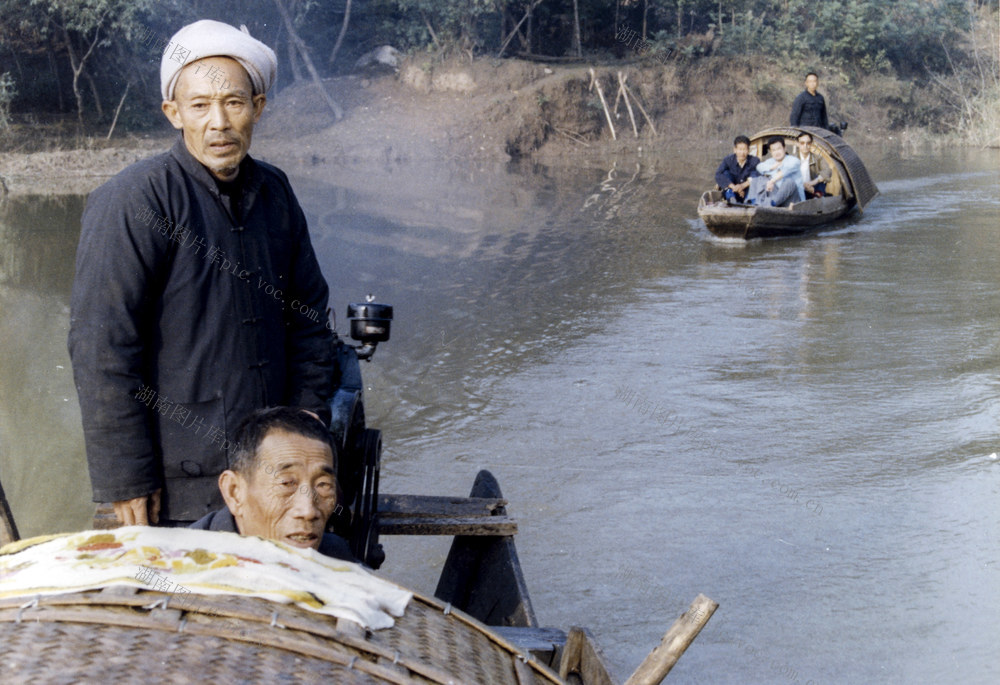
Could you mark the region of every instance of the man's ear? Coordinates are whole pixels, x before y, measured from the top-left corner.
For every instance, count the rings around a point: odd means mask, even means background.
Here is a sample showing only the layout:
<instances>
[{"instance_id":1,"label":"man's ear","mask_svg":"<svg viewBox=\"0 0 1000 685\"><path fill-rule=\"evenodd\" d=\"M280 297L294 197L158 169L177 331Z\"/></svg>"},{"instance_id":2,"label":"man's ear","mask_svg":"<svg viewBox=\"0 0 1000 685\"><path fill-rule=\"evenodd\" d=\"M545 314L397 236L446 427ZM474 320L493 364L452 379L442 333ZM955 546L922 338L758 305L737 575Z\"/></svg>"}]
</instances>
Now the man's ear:
<instances>
[{"instance_id":1,"label":"man's ear","mask_svg":"<svg viewBox=\"0 0 1000 685\"><path fill-rule=\"evenodd\" d=\"M253 96L252 100L254 108L253 116L253 120L255 124L259 122L261 116L267 101L266 94L260 93Z\"/></svg>"},{"instance_id":2,"label":"man's ear","mask_svg":"<svg viewBox=\"0 0 1000 685\"><path fill-rule=\"evenodd\" d=\"M161 105L161 109L174 128L180 130L182 127L182 123L179 116L177 104L175 100L164 100Z\"/></svg>"},{"instance_id":3,"label":"man's ear","mask_svg":"<svg viewBox=\"0 0 1000 685\"><path fill-rule=\"evenodd\" d=\"M227 469L220 474L218 483L220 491L229 510L237 521L242 517L242 509L246 500L246 483L243 477L233 470Z\"/></svg>"}]
</instances>

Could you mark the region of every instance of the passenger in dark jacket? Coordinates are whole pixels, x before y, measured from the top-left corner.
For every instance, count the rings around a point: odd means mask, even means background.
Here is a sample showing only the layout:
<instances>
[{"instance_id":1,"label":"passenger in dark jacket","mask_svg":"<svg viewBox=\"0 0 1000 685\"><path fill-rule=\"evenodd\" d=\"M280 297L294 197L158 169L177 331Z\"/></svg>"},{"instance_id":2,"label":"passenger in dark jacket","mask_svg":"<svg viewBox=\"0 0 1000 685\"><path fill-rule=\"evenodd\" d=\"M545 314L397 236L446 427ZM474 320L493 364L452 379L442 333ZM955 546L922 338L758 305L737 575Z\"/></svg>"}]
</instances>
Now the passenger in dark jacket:
<instances>
[{"instance_id":1,"label":"passenger in dark jacket","mask_svg":"<svg viewBox=\"0 0 1000 685\"><path fill-rule=\"evenodd\" d=\"M824 97L817 92L818 84L818 76L811 71L806 77L805 84L806 90L799 94L793 103L790 118L790 124L795 127L806 126L814 126L829 130L828 116Z\"/></svg>"},{"instance_id":2,"label":"passenger in dark jacket","mask_svg":"<svg viewBox=\"0 0 1000 685\"><path fill-rule=\"evenodd\" d=\"M336 449L328 429L315 415L301 409L286 407L274 407L252 412L236 430L233 466L221 474L217 482L227 507L208 514L189 527L198 529L228 531L276 540L295 547L316 549L325 555L356 562L345 540L324 530L328 521L337 508Z\"/></svg>"},{"instance_id":3,"label":"passenger in dark jacket","mask_svg":"<svg viewBox=\"0 0 1000 685\"><path fill-rule=\"evenodd\" d=\"M254 408L285 404L308 408L329 421L327 405L334 379L332 335L327 326L328 289L311 245L306 220L286 177L278 168L253 160L247 153L274 74L273 52L241 31L217 22L198 22L213 40L191 36L175 42L186 47L189 61L180 71L167 65L169 50L164 53L161 69L165 114L182 135L170 151L132 165L90 195L83 217L71 306L69 347L80 404L94 500L114 502L117 519L125 525L154 523L161 517L176 523L192 522L223 505L216 481L229 464L233 426ZM229 45L240 60L199 54L219 55L216 45Z\"/></svg>"},{"instance_id":4,"label":"passenger in dark jacket","mask_svg":"<svg viewBox=\"0 0 1000 685\"><path fill-rule=\"evenodd\" d=\"M723 192L726 201L741 202L745 201L747 190L750 185L750 179L758 175L756 168L760 161L756 156L749 155L749 139L743 135L735 137L734 144L734 152L723 159L715 174L715 182Z\"/></svg>"}]
</instances>

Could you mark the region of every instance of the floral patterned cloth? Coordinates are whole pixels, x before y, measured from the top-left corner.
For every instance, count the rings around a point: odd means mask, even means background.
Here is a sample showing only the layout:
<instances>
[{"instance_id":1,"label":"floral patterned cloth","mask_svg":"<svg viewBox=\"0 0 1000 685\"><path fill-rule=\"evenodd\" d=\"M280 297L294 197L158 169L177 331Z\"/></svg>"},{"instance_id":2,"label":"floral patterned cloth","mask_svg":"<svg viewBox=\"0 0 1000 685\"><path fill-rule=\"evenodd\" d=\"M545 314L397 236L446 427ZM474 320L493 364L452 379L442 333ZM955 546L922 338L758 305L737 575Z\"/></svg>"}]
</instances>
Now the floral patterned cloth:
<instances>
[{"instance_id":1,"label":"floral patterned cloth","mask_svg":"<svg viewBox=\"0 0 1000 685\"><path fill-rule=\"evenodd\" d=\"M278 542L224 532L132 526L108 531L92 531L27 539L0 548L0 598L62 594L117 585L139 586L170 593L168 607L191 609L200 595L238 595L258 597L281 603L293 603L307 610L354 621L371 630L393 626L393 616L401 616L413 594L396 585L378 578L358 565L326 557L311 549L297 549Z\"/></svg>"}]
</instances>

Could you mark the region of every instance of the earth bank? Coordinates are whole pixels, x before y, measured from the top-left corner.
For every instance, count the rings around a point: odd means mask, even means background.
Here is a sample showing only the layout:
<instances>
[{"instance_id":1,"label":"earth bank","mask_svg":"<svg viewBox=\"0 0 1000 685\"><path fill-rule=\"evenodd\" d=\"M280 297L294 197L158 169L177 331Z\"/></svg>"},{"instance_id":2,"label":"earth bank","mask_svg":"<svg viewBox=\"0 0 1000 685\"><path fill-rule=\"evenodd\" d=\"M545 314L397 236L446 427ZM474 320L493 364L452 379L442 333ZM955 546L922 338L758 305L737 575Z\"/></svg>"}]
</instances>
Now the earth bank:
<instances>
[{"instance_id":1,"label":"earth bank","mask_svg":"<svg viewBox=\"0 0 1000 685\"><path fill-rule=\"evenodd\" d=\"M787 121L789 106L802 87L798 70L761 57L741 63L711 57L688 63L670 61L552 64L514 60L452 58L445 60L420 55L407 58L397 71L372 71L326 80L325 85L345 112L338 122L311 82L303 82L273 95L255 137L253 153L280 164L337 165L401 163L420 160L504 160L526 158L549 164L638 154L645 150L727 149L733 136ZM930 91L881 74L858 79L834 70L820 83L833 119L849 121L848 139L854 144L900 144L916 147L942 138L943 103ZM32 152L7 152L0 159L0 176L9 194L86 193L130 163L168 147L175 133L165 125L153 134L112 139L55 137L44 142L51 149ZM620 74L627 84L638 136L633 131L625 99L616 103ZM611 112L618 140L612 138L597 83ZM12 135L35 139L39 131L23 126Z\"/></svg>"}]
</instances>

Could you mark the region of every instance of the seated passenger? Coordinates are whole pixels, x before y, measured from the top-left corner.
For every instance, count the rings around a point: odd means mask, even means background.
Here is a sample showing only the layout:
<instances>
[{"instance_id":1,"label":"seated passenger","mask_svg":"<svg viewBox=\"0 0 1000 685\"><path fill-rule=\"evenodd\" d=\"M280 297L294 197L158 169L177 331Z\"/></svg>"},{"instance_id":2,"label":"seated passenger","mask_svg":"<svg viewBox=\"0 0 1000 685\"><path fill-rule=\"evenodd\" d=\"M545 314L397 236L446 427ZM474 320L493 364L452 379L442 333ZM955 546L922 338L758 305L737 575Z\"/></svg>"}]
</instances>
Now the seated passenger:
<instances>
[{"instance_id":1,"label":"seated passenger","mask_svg":"<svg viewBox=\"0 0 1000 685\"><path fill-rule=\"evenodd\" d=\"M775 136L768 141L769 158L757 165L756 170L760 175L751 179L748 202L760 206L781 206L805 199L802 183L800 163L797 159L786 155L785 143L783 137Z\"/></svg>"},{"instance_id":2,"label":"seated passenger","mask_svg":"<svg viewBox=\"0 0 1000 685\"><path fill-rule=\"evenodd\" d=\"M757 157L749 155L749 149L750 141L745 135L735 137L733 154L726 156L715 173L715 180L727 201L734 202L745 202L751 178L757 176L756 167L760 161Z\"/></svg>"},{"instance_id":3,"label":"seated passenger","mask_svg":"<svg viewBox=\"0 0 1000 685\"><path fill-rule=\"evenodd\" d=\"M276 540L295 547L316 549L324 555L356 562L344 538L324 531L328 521L337 508L336 452L330 432L315 415L305 410L287 407L273 407L254 411L242 421L235 433L236 444L231 468L219 475L219 487L227 507L205 515L189 528L234 532Z\"/></svg>"},{"instance_id":4,"label":"seated passenger","mask_svg":"<svg viewBox=\"0 0 1000 685\"><path fill-rule=\"evenodd\" d=\"M800 164L803 188L807 199L815 197L822 197L826 192L827 186L832 176L832 168L822 155L813 148L811 134L803 131L797 139L798 144L797 153Z\"/></svg>"}]
</instances>

